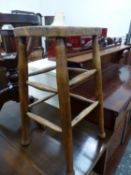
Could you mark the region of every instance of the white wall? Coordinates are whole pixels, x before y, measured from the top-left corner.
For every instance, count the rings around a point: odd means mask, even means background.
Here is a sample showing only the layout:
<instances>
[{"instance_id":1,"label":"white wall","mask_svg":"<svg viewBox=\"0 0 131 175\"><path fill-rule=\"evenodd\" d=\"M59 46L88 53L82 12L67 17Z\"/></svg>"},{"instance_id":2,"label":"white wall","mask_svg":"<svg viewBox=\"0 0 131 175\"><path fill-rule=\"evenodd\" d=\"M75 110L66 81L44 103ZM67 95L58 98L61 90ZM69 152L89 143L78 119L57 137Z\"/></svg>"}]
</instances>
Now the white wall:
<instances>
[{"instance_id":1,"label":"white wall","mask_svg":"<svg viewBox=\"0 0 131 175\"><path fill-rule=\"evenodd\" d=\"M108 29L108 36L124 36L128 31L129 25L131 18L131 0L20 0L0 0L1 5L0 8L0 12L9 12L16 9L19 10L32 11L41 13L43 15L53 15L58 12L62 12L65 14L66 22L67 25L86 26L92 26L107 27Z\"/></svg>"}]
</instances>

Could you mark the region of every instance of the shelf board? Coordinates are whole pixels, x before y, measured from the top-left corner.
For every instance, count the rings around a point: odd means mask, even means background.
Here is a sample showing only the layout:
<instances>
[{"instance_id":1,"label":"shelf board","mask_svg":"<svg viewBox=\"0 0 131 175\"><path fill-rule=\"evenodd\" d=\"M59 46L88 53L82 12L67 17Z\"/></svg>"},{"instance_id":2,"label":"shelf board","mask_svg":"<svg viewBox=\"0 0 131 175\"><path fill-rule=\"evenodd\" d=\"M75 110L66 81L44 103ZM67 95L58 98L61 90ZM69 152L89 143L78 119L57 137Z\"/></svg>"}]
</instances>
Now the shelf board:
<instances>
[{"instance_id":1,"label":"shelf board","mask_svg":"<svg viewBox=\"0 0 131 175\"><path fill-rule=\"evenodd\" d=\"M71 56L73 57L68 58L68 62L75 63L79 64L82 63L86 62L92 59L92 53L86 53L81 55L75 56ZM121 46L116 46L114 47L101 50L100 51L100 55L101 57L106 56L110 54L111 54L122 51L123 50L128 49L131 47L127 45L119 45Z\"/></svg>"}]
</instances>

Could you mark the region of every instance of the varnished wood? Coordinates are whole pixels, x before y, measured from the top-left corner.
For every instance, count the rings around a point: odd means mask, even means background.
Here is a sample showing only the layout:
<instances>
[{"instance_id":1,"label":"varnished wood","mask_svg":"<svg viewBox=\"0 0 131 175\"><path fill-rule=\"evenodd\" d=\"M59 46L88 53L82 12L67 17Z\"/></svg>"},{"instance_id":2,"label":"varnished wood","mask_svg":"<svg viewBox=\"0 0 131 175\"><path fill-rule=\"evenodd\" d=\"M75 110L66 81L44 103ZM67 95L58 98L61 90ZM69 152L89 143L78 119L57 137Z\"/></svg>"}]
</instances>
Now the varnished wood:
<instances>
[{"instance_id":1,"label":"varnished wood","mask_svg":"<svg viewBox=\"0 0 131 175\"><path fill-rule=\"evenodd\" d=\"M68 67L69 72L70 71L79 72L86 72L88 70L85 69L73 67Z\"/></svg>"},{"instance_id":2,"label":"varnished wood","mask_svg":"<svg viewBox=\"0 0 131 175\"><path fill-rule=\"evenodd\" d=\"M80 100L83 101L91 103L96 102L92 100L84 97L76 94L70 93L70 96Z\"/></svg>"},{"instance_id":3,"label":"varnished wood","mask_svg":"<svg viewBox=\"0 0 131 175\"><path fill-rule=\"evenodd\" d=\"M27 81L26 84L31 86L37 89L44 91L55 93L57 92L57 90L47 85L40 83L33 82Z\"/></svg>"},{"instance_id":4,"label":"varnished wood","mask_svg":"<svg viewBox=\"0 0 131 175\"><path fill-rule=\"evenodd\" d=\"M103 138L105 137L104 124L104 118L103 103L103 96L102 81L101 63L100 55L99 50L98 41L97 36L93 36L93 57L92 61L97 72L96 77L96 97L99 102L98 109L98 120L100 132L100 137Z\"/></svg>"},{"instance_id":5,"label":"varnished wood","mask_svg":"<svg viewBox=\"0 0 131 175\"><path fill-rule=\"evenodd\" d=\"M18 42L19 46L18 44L19 52L19 61L18 65L19 73L19 90L21 110L21 114L22 126L21 125L22 129L21 140L22 145L28 145L30 141L29 140L29 119L26 114L28 110L28 85L27 87L26 83L28 79L28 67L27 63L26 46L26 42L25 38L20 38Z\"/></svg>"},{"instance_id":6,"label":"varnished wood","mask_svg":"<svg viewBox=\"0 0 131 175\"><path fill-rule=\"evenodd\" d=\"M112 64L112 66L103 77L103 88L105 92L104 98L105 100L104 104L105 108L112 110L118 113L118 114L123 111L126 105L128 105L129 102L131 98L130 88L131 76L131 67L127 65L119 66L121 65L116 64L113 66ZM108 82L110 81L110 86L108 86ZM126 71L126 75L125 73Z\"/></svg>"},{"instance_id":7,"label":"varnished wood","mask_svg":"<svg viewBox=\"0 0 131 175\"><path fill-rule=\"evenodd\" d=\"M102 110L102 85L100 59L98 52L98 43L96 37L97 34L98 36L101 32L101 29L99 28L64 27L26 27L22 28L16 28L15 30L15 34L17 37L28 36L39 36L43 35L49 37L56 37L56 58L57 56L56 63L56 76L58 93L59 105L59 110L61 121L63 139L65 156L67 168L66 170L67 175L72 175L74 174L73 163L73 153L72 126L76 125L98 105L98 110L100 107L99 114L99 121L100 135L103 139L105 137L104 128L104 124L103 119L104 121ZM96 35L93 38L94 43L93 48L93 61L95 69L89 70L76 76L76 77L69 81L67 63L65 43L65 38L62 37L70 36L74 35ZM78 114L77 117L72 120L71 112L70 97L70 91L69 86L72 86L77 85L84 81L88 78L96 73L96 81L98 81L96 88L97 88L96 92L97 100L88 107L87 107ZM24 110L21 108L28 116L30 118L36 121L41 124L44 124L49 127L55 130L60 131L59 127L48 120L44 119L43 120L40 116L33 113L30 113L25 110L26 108ZM55 92L57 91L53 88L49 88L48 86L42 85L39 83L37 83L26 81L26 86L29 85L36 88L41 90L45 90L49 92ZM24 97L25 99L27 94L25 94ZM22 76L22 72L20 72L21 74ZM24 56L23 59L25 59ZM23 105L25 105L24 102Z\"/></svg>"},{"instance_id":8,"label":"varnished wood","mask_svg":"<svg viewBox=\"0 0 131 175\"><path fill-rule=\"evenodd\" d=\"M29 76L32 76L44 73L51 71L57 68L55 67L57 66L50 66L52 67L48 67L44 69L43 69L33 72L29 73L28 77Z\"/></svg>"},{"instance_id":9,"label":"varnished wood","mask_svg":"<svg viewBox=\"0 0 131 175\"><path fill-rule=\"evenodd\" d=\"M32 106L38 105L38 104L43 102L44 101L45 101L56 95L56 93L54 94L52 94L42 98L43 99L37 100L34 102L28 105L29 108L34 107Z\"/></svg>"},{"instance_id":10,"label":"varnished wood","mask_svg":"<svg viewBox=\"0 0 131 175\"><path fill-rule=\"evenodd\" d=\"M114 53L116 53L122 51L126 49L130 49L131 48L127 45L120 45L122 46L117 46L112 48L108 48L100 51L100 55L102 59L103 57L109 55L110 53L110 55ZM75 63L80 63L78 64L86 62L92 59L92 53L83 53L85 54L81 54L77 56L73 56L68 59L68 62Z\"/></svg>"},{"instance_id":11,"label":"varnished wood","mask_svg":"<svg viewBox=\"0 0 131 175\"><path fill-rule=\"evenodd\" d=\"M59 92L58 96L59 98L60 114L63 133L63 139L65 150L65 154L67 165L67 174L69 175L73 175L73 161L72 148L73 144L72 137L71 118L71 110L69 94L69 80L67 68L66 52L65 47L64 40L61 38L57 38L56 52L57 56L57 61L56 59L57 67L57 71L56 73L58 90ZM62 76L61 74L62 72Z\"/></svg>"},{"instance_id":12,"label":"varnished wood","mask_svg":"<svg viewBox=\"0 0 131 175\"><path fill-rule=\"evenodd\" d=\"M78 75L69 81L69 83L70 87L78 85L83 82L85 81L90 77L96 73L96 69L92 69L94 70L89 70L85 72Z\"/></svg>"},{"instance_id":13,"label":"varnished wood","mask_svg":"<svg viewBox=\"0 0 131 175\"><path fill-rule=\"evenodd\" d=\"M0 140L1 144L0 151L0 163L2 168L0 168L0 174L3 175L9 175L13 174L22 175L27 174L27 172L30 172L30 174L35 175L47 175L43 172L42 172L40 168L38 168L32 160L30 160L23 150L18 150L11 142L9 142L8 138L2 137L0 134Z\"/></svg>"},{"instance_id":14,"label":"varnished wood","mask_svg":"<svg viewBox=\"0 0 131 175\"><path fill-rule=\"evenodd\" d=\"M85 117L95 108L96 108L96 106L100 103L97 101L93 103L88 107L81 112L79 112L81 113L77 115L79 116L77 116L73 119L71 123L72 124L72 128L73 127L78 123Z\"/></svg>"},{"instance_id":15,"label":"varnished wood","mask_svg":"<svg viewBox=\"0 0 131 175\"><path fill-rule=\"evenodd\" d=\"M64 26L43 26L45 27L39 26L28 26L26 27L20 27L20 28L18 27L14 29L15 36L17 37L18 35L18 37L27 36L37 36L54 37L63 37L72 36L89 35L101 35L102 30L101 28L93 27L95 28L81 27Z\"/></svg>"},{"instance_id":16,"label":"varnished wood","mask_svg":"<svg viewBox=\"0 0 131 175\"><path fill-rule=\"evenodd\" d=\"M131 98L130 88L131 76L131 67L127 65L122 65L122 66L118 64L111 64L111 66L106 70L102 73L103 95L104 93L104 108L109 109L107 110L113 111L118 114L120 114L120 112L122 112L126 105L128 105L129 102ZM74 89L73 88L73 93L76 93L87 98L94 99L95 95L94 94L95 87L96 85L93 78L92 79L79 86ZM126 75L125 73L126 71Z\"/></svg>"},{"instance_id":17,"label":"varnished wood","mask_svg":"<svg viewBox=\"0 0 131 175\"><path fill-rule=\"evenodd\" d=\"M39 173L43 175L51 175L55 174L60 175L65 175L66 166L64 156L64 151L59 137L55 138L55 132L49 133L50 131L43 132L43 130L37 130L36 125L32 125L31 129L32 137L32 143L27 147L21 147L20 142L20 120L18 116L20 115L19 104L12 102L6 104L0 113L0 121L1 125L0 136L1 145L0 150L0 162L2 167L4 167L0 169L0 174L5 175L11 174L11 173L20 175L24 175L30 172L33 175L39 175ZM89 123L83 122L83 125L79 124L74 128L73 133L74 147L73 151L74 163L75 174L79 174L81 175L90 173L97 163L105 150L108 144L109 137L105 138L107 139L99 140L96 133L97 127ZM37 106L32 110L41 112L40 113L41 116L43 114L52 116L52 118L59 118L58 113L58 109L52 107L45 103ZM51 164L50 168L46 168L50 166ZM92 147L89 146L92 145Z\"/></svg>"},{"instance_id":18,"label":"varnished wood","mask_svg":"<svg viewBox=\"0 0 131 175\"><path fill-rule=\"evenodd\" d=\"M47 120L43 118L42 118L39 116L30 112L27 112L27 116L32 119L39 123L40 124L48 127L58 132L62 132L62 129L58 126Z\"/></svg>"},{"instance_id":19,"label":"varnished wood","mask_svg":"<svg viewBox=\"0 0 131 175\"><path fill-rule=\"evenodd\" d=\"M127 132L125 141L123 145L119 145L119 146L114 153L110 160L111 161L108 161L106 172L106 175L110 175L115 174L117 173L115 172L117 168L119 165L121 158L122 160L122 156L123 156L128 144L130 139L131 139L131 123L129 123L129 126Z\"/></svg>"},{"instance_id":20,"label":"varnished wood","mask_svg":"<svg viewBox=\"0 0 131 175\"><path fill-rule=\"evenodd\" d=\"M131 73L131 67L126 65L112 64L114 63L109 62L109 64L108 68L103 70L103 86L104 98L105 126L107 128L114 131L111 141L109 145L107 159L108 157L107 165L110 161L111 157L114 157L114 154L119 146L120 146L121 142L125 142L125 136L127 132L128 127L127 126L128 121L128 116L126 110L128 109L128 105L131 99L131 89L130 85ZM92 88L96 86L92 78L92 81L88 81L88 84L86 84L80 87L79 88L75 93L79 93L79 94L87 97L88 98L92 98L94 94L93 93L95 88ZM94 122L95 121L96 123L96 120L91 119L96 117L93 117L99 113L96 112L91 115L88 119L90 118L90 121ZM82 106L86 106L86 105L79 103L80 110ZM87 85L89 85L90 83L90 87L93 87L87 89ZM75 110L76 108L79 109L75 106L73 109ZM113 58L118 60L117 58Z\"/></svg>"},{"instance_id":21,"label":"varnished wood","mask_svg":"<svg viewBox=\"0 0 131 175\"><path fill-rule=\"evenodd\" d=\"M117 157L114 157L114 153L121 147L120 142L121 144L121 137L123 130L123 125L124 119L125 117L123 113L131 98L130 88L130 84L131 74L130 66L127 66L115 64L109 64L109 65L108 69L103 72L103 81L104 101L104 107L109 110L105 112L105 127L109 129L114 131L113 139L111 141L109 145L108 152L109 157L108 158L107 164L111 163L110 162L110 158L114 159L118 162L117 158L119 159L119 155L117 155ZM84 96L91 97L94 95L95 84L92 84L89 80L85 85L81 85L80 89L78 89L80 94ZM83 104L82 101L80 102L76 102L74 108L72 106L72 111L74 112L81 111L79 108L87 107L86 106L86 104ZM113 165L109 167L107 171L108 171L113 168L114 164L111 164ZM92 114L91 118L92 117L97 115L97 111L96 113ZM54 74L52 77L52 82L54 82L53 79L55 79Z\"/></svg>"}]
</instances>

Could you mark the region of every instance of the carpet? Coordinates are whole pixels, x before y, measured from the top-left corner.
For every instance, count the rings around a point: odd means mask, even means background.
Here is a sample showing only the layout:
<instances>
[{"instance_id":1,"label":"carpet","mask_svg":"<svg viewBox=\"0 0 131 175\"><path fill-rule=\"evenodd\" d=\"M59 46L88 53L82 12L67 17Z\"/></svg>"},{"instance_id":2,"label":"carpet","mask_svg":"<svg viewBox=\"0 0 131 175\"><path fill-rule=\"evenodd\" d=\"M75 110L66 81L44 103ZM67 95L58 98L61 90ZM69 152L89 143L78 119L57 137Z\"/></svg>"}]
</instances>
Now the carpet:
<instances>
[{"instance_id":1,"label":"carpet","mask_svg":"<svg viewBox=\"0 0 131 175\"><path fill-rule=\"evenodd\" d=\"M115 175L131 175L131 139L128 144L124 154L120 162L116 171Z\"/></svg>"}]
</instances>

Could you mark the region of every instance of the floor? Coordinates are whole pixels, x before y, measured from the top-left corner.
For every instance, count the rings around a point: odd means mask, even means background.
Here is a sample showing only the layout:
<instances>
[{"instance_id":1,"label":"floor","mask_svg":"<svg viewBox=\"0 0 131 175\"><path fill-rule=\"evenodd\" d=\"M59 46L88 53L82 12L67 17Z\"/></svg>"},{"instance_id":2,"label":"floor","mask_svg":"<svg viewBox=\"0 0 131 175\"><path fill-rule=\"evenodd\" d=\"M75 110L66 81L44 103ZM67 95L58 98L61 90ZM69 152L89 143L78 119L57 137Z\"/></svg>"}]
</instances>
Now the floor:
<instances>
[{"instance_id":1,"label":"floor","mask_svg":"<svg viewBox=\"0 0 131 175\"><path fill-rule=\"evenodd\" d=\"M66 170L65 169L65 161L63 152L63 148L58 140L51 136L46 134L45 130L41 130L35 123L31 123L31 128L30 132L31 138L31 144L27 147L22 147L20 143L20 117L19 104L14 102L7 102L3 107L0 113L0 140L1 144L0 151L0 175L65 175ZM93 136L91 132L90 134L89 126L84 127L83 123L81 128L77 127L73 130L74 142L74 147L73 145L74 153L74 163L75 175L84 175L88 172L90 172L99 156L104 153L106 142L106 138L103 145L96 135L96 130L93 130ZM54 116L54 111L50 114ZM76 131L80 131L79 133ZM82 146L79 145L82 144Z\"/></svg>"},{"instance_id":2,"label":"floor","mask_svg":"<svg viewBox=\"0 0 131 175\"><path fill-rule=\"evenodd\" d=\"M116 171L115 175L131 175L131 139L128 144L124 154L120 162Z\"/></svg>"}]
</instances>

